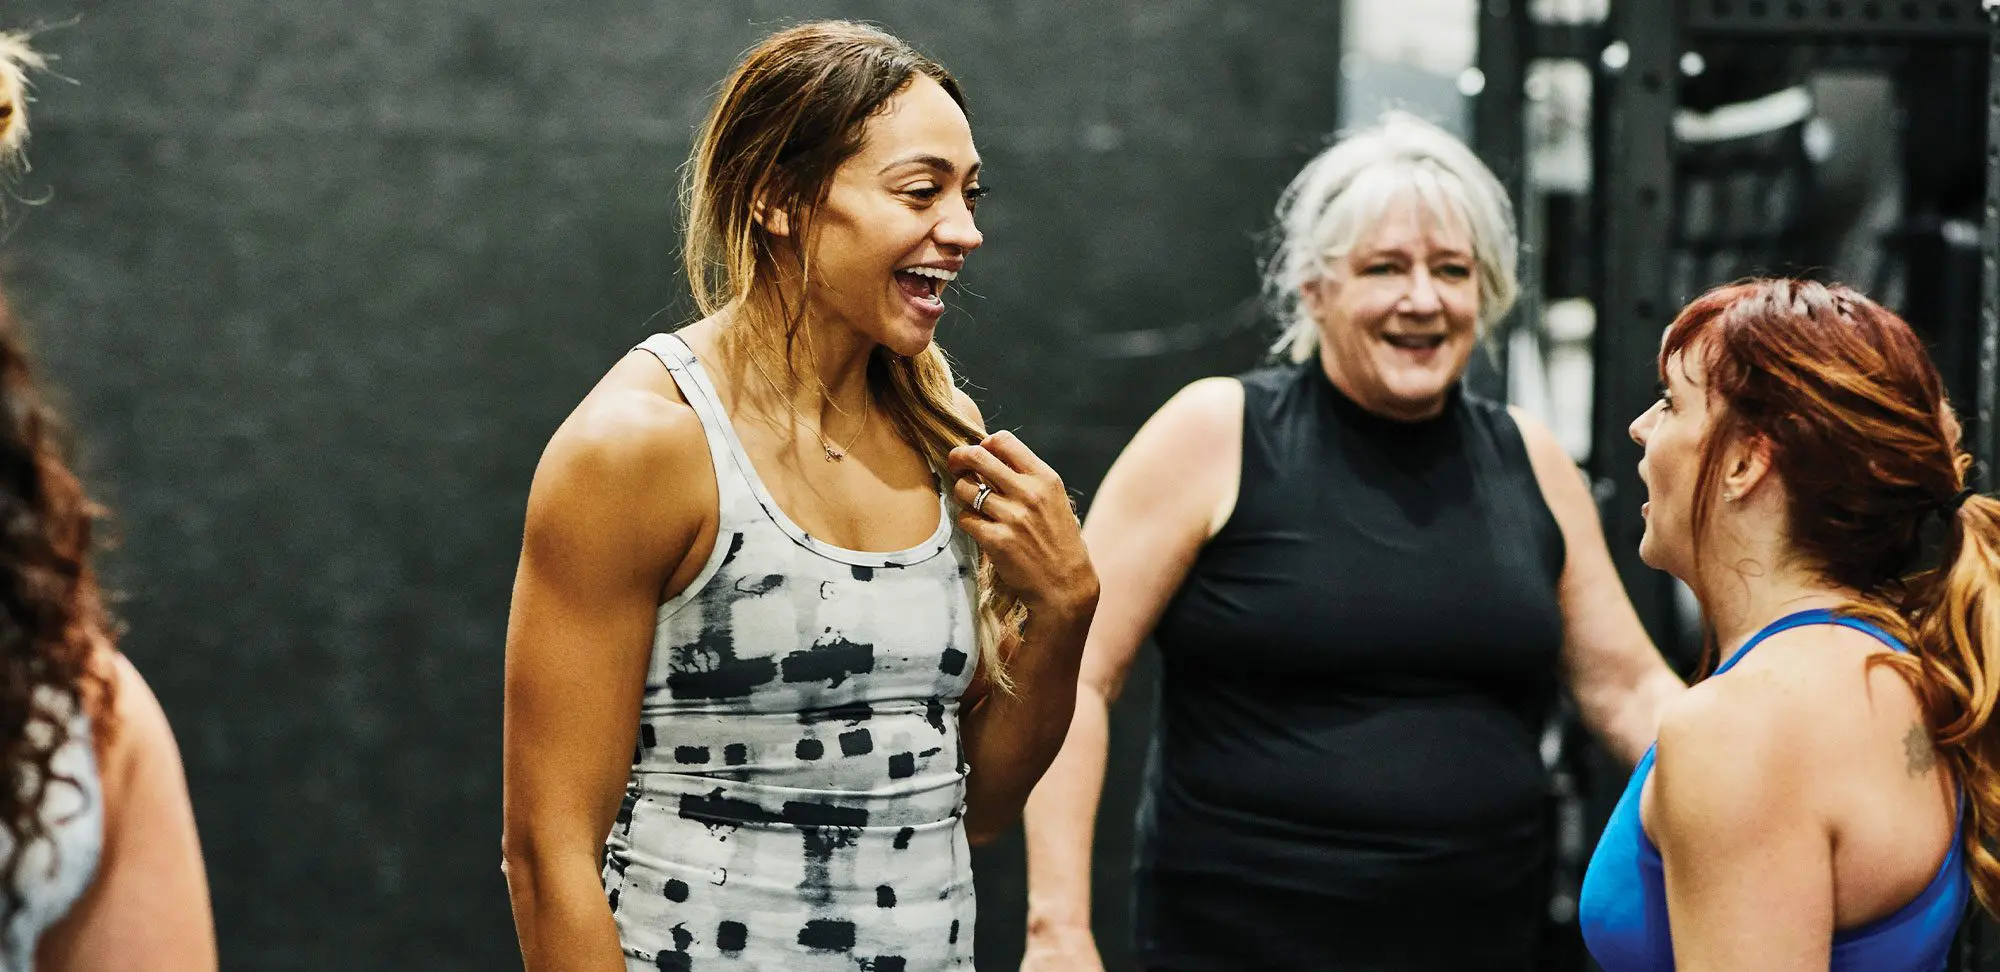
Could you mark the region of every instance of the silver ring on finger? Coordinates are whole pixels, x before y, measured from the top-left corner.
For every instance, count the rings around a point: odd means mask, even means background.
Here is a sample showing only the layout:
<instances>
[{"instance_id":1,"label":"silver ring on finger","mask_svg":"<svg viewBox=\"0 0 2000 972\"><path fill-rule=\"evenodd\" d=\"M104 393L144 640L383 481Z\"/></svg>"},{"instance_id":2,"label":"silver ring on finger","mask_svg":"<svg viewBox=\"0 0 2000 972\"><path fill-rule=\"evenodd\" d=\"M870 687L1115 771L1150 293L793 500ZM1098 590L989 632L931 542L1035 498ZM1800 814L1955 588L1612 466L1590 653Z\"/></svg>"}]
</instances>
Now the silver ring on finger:
<instances>
[{"instance_id":1,"label":"silver ring on finger","mask_svg":"<svg viewBox=\"0 0 2000 972\"><path fill-rule=\"evenodd\" d=\"M992 485L983 482L979 487L971 506L972 510L983 515L983 505L993 490Z\"/></svg>"}]
</instances>

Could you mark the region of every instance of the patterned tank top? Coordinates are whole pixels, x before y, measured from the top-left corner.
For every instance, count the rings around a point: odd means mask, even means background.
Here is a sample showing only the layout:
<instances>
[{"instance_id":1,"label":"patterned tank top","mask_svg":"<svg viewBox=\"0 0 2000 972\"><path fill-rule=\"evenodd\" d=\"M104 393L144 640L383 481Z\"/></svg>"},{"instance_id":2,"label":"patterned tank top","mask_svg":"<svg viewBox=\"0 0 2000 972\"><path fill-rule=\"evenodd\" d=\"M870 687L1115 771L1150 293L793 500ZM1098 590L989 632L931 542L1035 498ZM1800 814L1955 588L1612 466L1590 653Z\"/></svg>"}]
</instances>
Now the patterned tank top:
<instances>
[{"instance_id":1,"label":"patterned tank top","mask_svg":"<svg viewBox=\"0 0 2000 972\"><path fill-rule=\"evenodd\" d=\"M0 953L0 972L32 972L36 947L49 928L66 916L96 876L103 846L104 812L101 777L95 752L93 722L87 715L53 694L45 691L37 695L52 717L67 721L69 735L64 744L53 752L50 763L51 779L45 789L40 814L47 833L26 847L17 871L20 908L5 931ZM13 840L0 830L0 855L10 851ZM30 733L47 731L47 724L30 722Z\"/></svg>"},{"instance_id":2,"label":"patterned tank top","mask_svg":"<svg viewBox=\"0 0 2000 972\"><path fill-rule=\"evenodd\" d=\"M953 510L941 492L938 529L915 548L868 553L833 546L809 535L776 506L749 460L702 365L678 336L656 335L638 346L663 362L704 429L719 491L719 524L713 552L687 590L661 604L642 703L632 772L605 850L603 877L630 970L765 969L902 971L972 968L973 883L962 821L967 770L959 744L958 703L976 666L974 546L954 525Z\"/></svg>"}]
</instances>

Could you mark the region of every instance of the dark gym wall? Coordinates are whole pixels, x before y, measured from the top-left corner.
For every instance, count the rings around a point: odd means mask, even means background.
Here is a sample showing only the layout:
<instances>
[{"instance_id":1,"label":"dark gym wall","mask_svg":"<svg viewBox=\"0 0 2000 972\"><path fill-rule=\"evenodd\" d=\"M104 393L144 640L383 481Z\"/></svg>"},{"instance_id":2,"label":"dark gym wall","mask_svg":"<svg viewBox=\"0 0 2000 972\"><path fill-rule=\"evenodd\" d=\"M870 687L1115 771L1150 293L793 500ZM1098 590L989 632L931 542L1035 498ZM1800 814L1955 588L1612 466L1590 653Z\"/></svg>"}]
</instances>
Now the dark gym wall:
<instances>
[{"instance_id":1,"label":"dark gym wall","mask_svg":"<svg viewBox=\"0 0 2000 972\"><path fill-rule=\"evenodd\" d=\"M1017 428L1085 499L1133 428L1183 382L1249 366L1270 329L1254 311L1253 242L1281 185L1337 120L1338 5L1308 0L914 3L455 0L329 3L303 0L10 0L0 29L51 24L38 43L61 59L40 84L31 172L7 211L3 278L69 411L90 485L114 507L119 546L102 560L131 629L125 646L160 695L183 747L213 888L227 970L501 969L517 961L498 860L501 648L526 486L545 438L610 361L684 307L675 261L673 182L708 94L738 53L772 28L814 15L872 18L933 53L963 78L994 196L980 215L986 239L942 334L994 426ZM1120 705L1099 858L1098 921L1111 968L1128 968L1124 893L1131 811L1152 693L1143 670ZM981 968L1009 969L1020 952L1024 884L1018 838L979 854Z\"/></svg>"}]
</instances>

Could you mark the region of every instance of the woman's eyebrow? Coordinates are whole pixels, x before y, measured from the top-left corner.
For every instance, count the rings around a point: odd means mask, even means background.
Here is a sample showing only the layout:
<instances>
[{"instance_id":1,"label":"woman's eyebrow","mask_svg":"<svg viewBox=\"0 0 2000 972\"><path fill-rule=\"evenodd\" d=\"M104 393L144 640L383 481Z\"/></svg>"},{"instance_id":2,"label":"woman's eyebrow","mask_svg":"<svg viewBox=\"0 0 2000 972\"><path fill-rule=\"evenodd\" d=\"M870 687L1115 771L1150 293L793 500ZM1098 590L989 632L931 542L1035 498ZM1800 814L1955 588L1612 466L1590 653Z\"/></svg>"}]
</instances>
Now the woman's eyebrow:
<instances>
[{"instance_id":1,"label":"woman's eyebrow","mask_svg":"<svg viewBox=\"0 0 2000 972\"><path fill-rule=\"evenodd\" d=\"M944 176L949 177L957 174L957 165L950 160L933 154L917 154L892 161L883 167L878 174L883 174L900 167L913 164L919 164L937 171ZM968 169L968 175L976 174L981 164L976 160Z\"/></svg>"}]
</instances>

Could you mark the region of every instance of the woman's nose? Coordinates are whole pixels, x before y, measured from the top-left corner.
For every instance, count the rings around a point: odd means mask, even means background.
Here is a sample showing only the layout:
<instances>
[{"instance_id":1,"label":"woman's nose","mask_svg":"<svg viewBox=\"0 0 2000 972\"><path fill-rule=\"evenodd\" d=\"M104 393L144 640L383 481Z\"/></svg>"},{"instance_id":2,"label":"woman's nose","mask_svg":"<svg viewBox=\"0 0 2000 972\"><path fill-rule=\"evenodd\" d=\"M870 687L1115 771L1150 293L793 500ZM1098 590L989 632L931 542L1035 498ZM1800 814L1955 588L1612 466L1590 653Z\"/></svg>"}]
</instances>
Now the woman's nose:
<instances>
[{"instance_id":1,"label":"woman's nose","mask_svg":"<svg viewBox=\"0 0 2000 972\"><path fill-rule=\"evenodd\" d=\"M1628 428L1628 433L1633 441L1643 448L1652 428L1655 423L1659 404L1655 403L1632 421Z\"/></svg>"}]
</instances>

